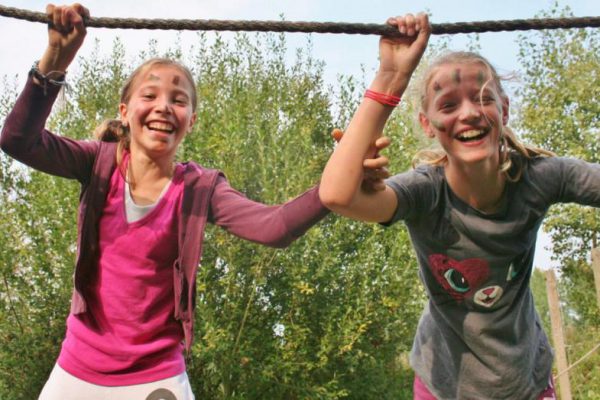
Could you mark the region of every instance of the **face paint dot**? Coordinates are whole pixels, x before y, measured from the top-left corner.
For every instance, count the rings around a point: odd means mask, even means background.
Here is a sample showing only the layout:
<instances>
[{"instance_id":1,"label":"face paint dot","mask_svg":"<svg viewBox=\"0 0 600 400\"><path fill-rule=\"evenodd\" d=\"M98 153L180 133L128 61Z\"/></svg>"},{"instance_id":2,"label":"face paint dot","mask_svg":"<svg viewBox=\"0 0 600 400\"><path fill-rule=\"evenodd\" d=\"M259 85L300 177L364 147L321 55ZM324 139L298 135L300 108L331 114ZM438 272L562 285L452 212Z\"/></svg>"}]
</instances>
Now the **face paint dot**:
<instances>
[{"instance_id":1,"label":"face paint dot","mask_svg":"<svg viewBox=\"0 0 600 400\"><path fill-rule=\"evenodd\" d=\"M456 84L460 84L461 82L460 69L455 69L453 73L452 79Z\"/></svg>"},{"instance_id":2,"label":"face paint dot","mask_svg":"<svg viewBox=\"0 0 600 400\"><path fill-rule=\"evenodd\" d=\"M445 131L445 128L443 124L439 121L435 120L431 120L431 124L437 129L442 132Z\"/></svg>"},{"instance_id":3,"label":"face paint dot","mask_svg":"<svg viewBox=\"0 0 600 400\"><path fill-rule=\"evenodd\" d=\"M477 81L480 86L484 86L483 85L485 82L485 75L483 71L479 71L477 75Z\"/></svg>"},{"instance_id":4,"label":"face paint dot","mask_svg":"<svg viewBox=\"0 0 600 400\"><path fill-rule=\"evenodd\" d=\"M180 79L181 78L177 75L175 76L174 76L173 80L173 84L178 85L179 85Z\"/></svg>"},{"instance_id":5,"label":"face paint dot","mask_svg":"<svg viewBox=\"0 0 600 400\"><path fill-rule=\"evenodd\" d=\"M435 82L433 86L433 90L436 92L438 92L442 89L439 83L437 82Z\"/></svg>"}]
</instances>

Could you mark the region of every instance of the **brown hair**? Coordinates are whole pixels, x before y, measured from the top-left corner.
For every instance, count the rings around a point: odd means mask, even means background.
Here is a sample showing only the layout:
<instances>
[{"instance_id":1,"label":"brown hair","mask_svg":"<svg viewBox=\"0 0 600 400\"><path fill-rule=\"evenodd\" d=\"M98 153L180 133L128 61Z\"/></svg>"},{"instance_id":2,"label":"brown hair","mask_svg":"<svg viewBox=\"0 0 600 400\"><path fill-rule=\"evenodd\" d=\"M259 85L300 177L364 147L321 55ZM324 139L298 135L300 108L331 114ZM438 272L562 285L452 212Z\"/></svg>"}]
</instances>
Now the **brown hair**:
<instances>
[{"instance_id":1,"label":"brown hair","mask_svg":"<svg viewBox=\"0 0 600 400\"><path fill-rule=\"evenodd\" d=\"M192 89L191 98L192 107L195 111L197 104L197 95L195 81L192 74L188 68L176 61L165 58L153 58L144 62L133 71L126 81L121 90L120 102L123 104L128 104L132 94L132 89L138 78L139 78L156 66L171 66L180 70L188 80ZM95 130L93 134L96 139L107 142L118 142L117 159L117 165L121 165L123 150L129 150L130 138L129 127L124 125L120 119L109 119L102 122Z\"/></svg>"},{"instance_id":2,"label":"brown hair","mask_svg":"<svg viewBox=\"0 0 600 400\"><path fill-rule=\"evenodd\" d=\"M497 89L499 95L503 98L507 97L501 82L504 78L499 75L494 67L482 55L472 52L460 51L446 53L434 60L425 71L419 89L419 97L421 112L424 112L428 105L427 90L436 69L443 65L448 64L462 63L466 64L473 63L479 63L485 67L490 77L482 86L480 94L482 94L486 86L493 83ZM513 160L509 153L515 152L523 156L528 159L538 156L555 156L555 154L547 150L523 144L518 139L512 129L505 125L502 128L500 150L500 171L504 173L509 181L518 181L522 173L522 165L517 165L511 175L509 172L513 166ZM436 165L442 165L448 162L447 155L443 149L439 148L430 148L419 151L414 157L412 163L414 167L421 164Z\"/></svg>"}]
</instances>

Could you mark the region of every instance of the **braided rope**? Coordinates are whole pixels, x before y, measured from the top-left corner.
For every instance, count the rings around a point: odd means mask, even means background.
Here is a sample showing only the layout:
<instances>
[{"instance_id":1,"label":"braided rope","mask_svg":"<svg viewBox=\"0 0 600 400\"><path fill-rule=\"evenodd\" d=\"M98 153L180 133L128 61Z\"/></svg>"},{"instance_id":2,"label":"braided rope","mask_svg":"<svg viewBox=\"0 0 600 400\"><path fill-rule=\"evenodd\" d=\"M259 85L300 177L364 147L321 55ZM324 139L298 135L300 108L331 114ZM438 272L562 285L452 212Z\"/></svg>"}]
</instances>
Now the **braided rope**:
<instances>
[{"instance_id":1,"label":"braided rope","mask_svg":"<svg viewBox=\"0 0 600 400\"><path fill-rule=\"evenodd\" d=\"M189 30L287 32L354 34L372 34L390 36L402 36L397 30L384 24L283 21L258 21L254 20L244 21L220 20L192 20L188 19L176 20L161 19L103 18L92 17L86 20L86 26L91 27L117 29L149 29L172 30ZM448 34L550 29L600 27L600 17L576 17L568 18L524 19L454 23L432 24L432 34ZM45 13L29 11L0 5L0 16L15 18L35 22L49 23L49 19Z\"/></svg>"}]
</instances>

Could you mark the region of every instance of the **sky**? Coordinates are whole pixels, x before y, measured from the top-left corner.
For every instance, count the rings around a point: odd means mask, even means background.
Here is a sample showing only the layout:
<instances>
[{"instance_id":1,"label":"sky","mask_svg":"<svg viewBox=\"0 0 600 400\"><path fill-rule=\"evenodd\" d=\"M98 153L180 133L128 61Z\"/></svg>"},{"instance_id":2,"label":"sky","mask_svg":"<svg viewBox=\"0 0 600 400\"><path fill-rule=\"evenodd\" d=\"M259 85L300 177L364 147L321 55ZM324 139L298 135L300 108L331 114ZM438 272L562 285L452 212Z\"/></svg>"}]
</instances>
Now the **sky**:
<instances>
[{"instance_id":1,"label":"sky","mask_svg":"<svg viewBox=\"0 0 600 400\"><path fill-rule=\"evenodd\" d=\"M540 11L549 11L556 3L561 9L568 6L576 17L600 16L600 0L464 0L460 1L440 0L266 0L147 0L143 2L131 0L81 0L94 17L194 19L253 20L273 20L335 22L384 23L387 17L423 11L429 13L432 24L494 20L533 19ZM325 63L325 80L334 85L338 74L352 75L361 80L370 81L377 67L377 35L312 34L313 57ZM21 85L33 62L41 57L46 44L46 29L45 24L0 17L0 79L5 76L11 79L16 76ZM186 30L179 35L173 31L139 30L122 30L90 28L80 54L90 56L96 38L100 41L100 54L109 54L114 38L119 37L124 45L128 56L133 57L154 38L160 48L166 49L179 39L184 49L193 43L197 34ZM518 72L517 45L515 41L518 36L531 34L526 32L496 32L479 34L480 51L501 73ZM28 0L0 0L0 5L40 12L44 11L47 2ZM463 49L476 38L471 34L432 36L433 43L439 40L450 40L450 49ZM547 235L540 234L535 265L543 268L553 265L547 248L549 241ZM309 35L301 33L287 33L286 38L289 48L305 47ZM224 38L232 37L225 32Z\"/></svg>"}]
</instances>

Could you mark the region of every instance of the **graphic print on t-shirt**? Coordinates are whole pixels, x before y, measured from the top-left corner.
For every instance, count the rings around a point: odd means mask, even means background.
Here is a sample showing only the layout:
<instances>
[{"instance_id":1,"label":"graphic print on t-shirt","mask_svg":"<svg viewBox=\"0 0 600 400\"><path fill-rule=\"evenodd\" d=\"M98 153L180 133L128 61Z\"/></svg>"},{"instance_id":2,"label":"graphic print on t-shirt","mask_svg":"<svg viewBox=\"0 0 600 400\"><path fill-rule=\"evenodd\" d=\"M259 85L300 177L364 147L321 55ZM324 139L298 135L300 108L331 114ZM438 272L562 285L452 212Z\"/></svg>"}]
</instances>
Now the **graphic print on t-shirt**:
<instances>
[{"instance_id":1,"label":"graphic print on t-shirt","mask_svg":"<svg viewBox=\"0 0 600 400\"><path fill-rule=\"evenodd\" d=\"M456 260L443 254L433 254L429 256L429 264L435 278L447 293L458 302L462 302L466 299L472 299L476 305L488 308L492 306L499 300L503 293L503 289L497 285L489 285L481 286L490 278L490 268L488 262L482 259L474 258L460 260Z\"/></svg>"}]
</instances>

